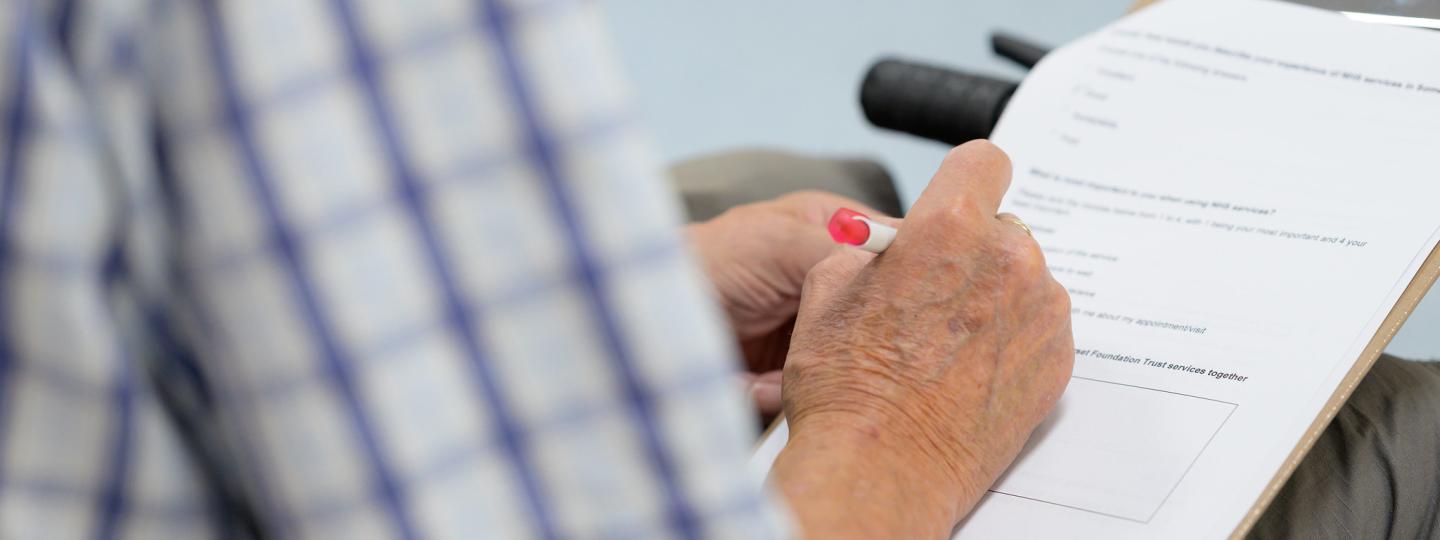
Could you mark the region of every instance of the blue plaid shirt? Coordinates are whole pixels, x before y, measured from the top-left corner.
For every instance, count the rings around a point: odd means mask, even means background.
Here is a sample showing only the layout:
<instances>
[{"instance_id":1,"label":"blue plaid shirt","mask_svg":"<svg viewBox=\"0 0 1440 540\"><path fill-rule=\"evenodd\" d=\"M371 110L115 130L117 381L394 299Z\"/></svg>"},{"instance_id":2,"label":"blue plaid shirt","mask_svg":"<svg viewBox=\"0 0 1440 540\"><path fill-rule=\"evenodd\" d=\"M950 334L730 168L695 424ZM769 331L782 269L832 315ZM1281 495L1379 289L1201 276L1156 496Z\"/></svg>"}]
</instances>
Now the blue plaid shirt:
<instances>
[{"instance_id":1,"label":"blue plaid shirt","mask_svg":"<svg viewBox=\"0 0 1440 540\"><path fill-rule=\"evenodd\" d=\"M734 346L676 229L678 210L624 93L593 2L554 0L9 0L0 4L0 459L0 538L179 538L250 535L344 538L771 537L783 532L783 516L743 467L753 433L748 406L733 382Z\"/></svg>"}]
</instances>

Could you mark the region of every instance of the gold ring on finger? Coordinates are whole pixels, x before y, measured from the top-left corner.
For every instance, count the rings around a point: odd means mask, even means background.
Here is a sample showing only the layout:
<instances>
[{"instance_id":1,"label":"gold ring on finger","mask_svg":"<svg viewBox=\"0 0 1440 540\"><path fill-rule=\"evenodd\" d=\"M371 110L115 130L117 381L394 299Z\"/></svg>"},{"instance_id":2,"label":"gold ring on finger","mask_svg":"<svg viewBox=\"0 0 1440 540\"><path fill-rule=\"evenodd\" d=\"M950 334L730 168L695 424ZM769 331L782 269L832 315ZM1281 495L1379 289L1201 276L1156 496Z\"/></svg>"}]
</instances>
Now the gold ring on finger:
<instances>
[{"instance_id":1,"label":"gold ring on finger","mask_svg":"<svg viewBox=\"0 0 1440 540\"><path fill-rule=\"evenodd\" d=\"M1027 235L1033 238L1033 230L1022 220L1013 214L1004 213L997 216L998 219L1015 225L1022 229Z\"/></svg>"}]
</instances>

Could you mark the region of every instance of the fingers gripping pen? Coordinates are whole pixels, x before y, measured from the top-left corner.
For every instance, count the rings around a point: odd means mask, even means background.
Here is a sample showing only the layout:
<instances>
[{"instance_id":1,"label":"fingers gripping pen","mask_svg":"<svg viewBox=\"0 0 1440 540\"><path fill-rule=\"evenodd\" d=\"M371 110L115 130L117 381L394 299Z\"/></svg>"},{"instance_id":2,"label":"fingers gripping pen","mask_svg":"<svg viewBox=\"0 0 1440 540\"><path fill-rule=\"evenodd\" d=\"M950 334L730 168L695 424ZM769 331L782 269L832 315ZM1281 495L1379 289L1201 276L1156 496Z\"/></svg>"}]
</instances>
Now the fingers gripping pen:
<instances>
[{"instance_id":1,"label":"fingers gripping pen","mask_svg":"<svg viewBox=\"0 0 1440 540\"><path fill-rule=\"evenodd\" d=\"M828 230L833 240L838 243L852 245L873 253L882 253L893 241L897 233L897 229L875 221L860 213L846 208L840 208L832 216L828 224Z\"/></svg>"}]
</instances>

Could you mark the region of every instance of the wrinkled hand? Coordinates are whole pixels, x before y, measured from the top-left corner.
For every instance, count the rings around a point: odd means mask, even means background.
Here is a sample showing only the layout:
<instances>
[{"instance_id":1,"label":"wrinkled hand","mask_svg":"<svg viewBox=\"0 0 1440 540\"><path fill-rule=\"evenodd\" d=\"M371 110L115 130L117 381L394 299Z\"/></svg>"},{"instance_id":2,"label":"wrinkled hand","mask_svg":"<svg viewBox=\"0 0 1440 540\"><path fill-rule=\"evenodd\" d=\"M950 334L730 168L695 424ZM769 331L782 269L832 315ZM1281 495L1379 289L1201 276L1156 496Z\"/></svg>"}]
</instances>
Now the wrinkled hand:
<instances>
[{"instance_id":1,"label":"wrinkled hand","mask_svg":"<svg viewBox=\"0 0 1440 540\"><path fill-rule=\"evenodd\" d=\"M790 345L790 335L805 278L813 266L831 253L834 246L824 225L836 209L845 207L873 214L863 205L847 198L823 192L797 192L773 200L736 207L709 221L688 226L687 232L699 255L706 272L715 286L745 356L751 392L763 413L774 414L780 407L780 369Z\"/></svg>"},{"instance_id":2,"label":"wrinkled hand","mask_svg":"<svg viewBox=\"0 0 1440 540\"><path fill-rule=\"evenodd\" d=\"M784 376L784 407L792 438L775 465L773 477L787 494L809 537L943 537L964 516L1015 457L1032 431L1051 410L1067 384L1074 357L1068 294L1049 274L1037 244L1021 227L997 218L996 210L1010 182L1010 163L1002 151L986 142L975 142L952 151L904 222L889 250L879 257L853 249L839 250L812 269L805 287Z\"/></svg>"}]
</instances>

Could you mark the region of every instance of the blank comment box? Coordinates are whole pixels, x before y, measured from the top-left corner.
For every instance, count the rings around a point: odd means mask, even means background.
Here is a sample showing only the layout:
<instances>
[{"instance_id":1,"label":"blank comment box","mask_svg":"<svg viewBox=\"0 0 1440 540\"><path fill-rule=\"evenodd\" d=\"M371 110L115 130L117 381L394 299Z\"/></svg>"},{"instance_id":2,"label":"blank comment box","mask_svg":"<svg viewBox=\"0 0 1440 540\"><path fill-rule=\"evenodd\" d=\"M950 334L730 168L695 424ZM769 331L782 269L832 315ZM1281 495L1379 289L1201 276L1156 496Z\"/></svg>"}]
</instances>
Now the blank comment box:
<instances>
[{"instance_id":1,"label":"blank comment box","mask_svg":"<svg viewBox=\"0 0 1440 540\"><path fill-rule=\"evenodd\" d=\"M1235 404L1186 395L1077 377L1072 379L1056 410L1036 431L1012 467L996 482L993 492L1139 522L1149 522L1234 410Z\"/></svg>"}]
</instances>

